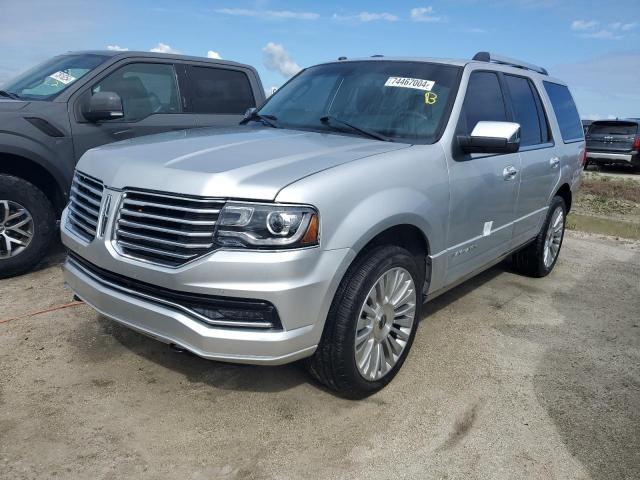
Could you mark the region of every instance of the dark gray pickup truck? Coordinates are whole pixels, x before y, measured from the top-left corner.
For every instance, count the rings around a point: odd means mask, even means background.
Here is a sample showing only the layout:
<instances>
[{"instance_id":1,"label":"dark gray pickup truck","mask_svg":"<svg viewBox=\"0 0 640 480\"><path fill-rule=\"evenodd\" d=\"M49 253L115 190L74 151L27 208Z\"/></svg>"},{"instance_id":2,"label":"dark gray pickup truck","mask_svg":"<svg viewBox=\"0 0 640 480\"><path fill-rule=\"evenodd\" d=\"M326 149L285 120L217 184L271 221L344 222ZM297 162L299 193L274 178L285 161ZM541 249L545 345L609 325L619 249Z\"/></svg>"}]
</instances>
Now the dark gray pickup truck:
<instances>
[{"instance_id":1,"label":"dark gray pickup truck","mask_svg":"<svg viewBox=\"0 0 640 480\"><path fill-rule=\"evenodd\" d=\"M589 163L598 165L609 164L622 164L634 167L636 171L640 170L640 119L626 119L624 120L603 120L593 122L589 127L586 136L587 158Z\"/></svg>"},{"instance_id":2,"label":"dark gray pickup truck","mask_svg":"<svg viewBox=\"0 0 640 480\"><path fill-rule=\"evenodd\" d=\"M264 102L265 94L257 72L250 66L222 60L143 52L86 51L70 53L55 57L0 86L0 278L26 272L41 260L57 231L56 222L67 201L76 162L88 149L112 142L150 134L195 127L235 125L240 121L247 110Z\"/></svg>"}]
</instances>

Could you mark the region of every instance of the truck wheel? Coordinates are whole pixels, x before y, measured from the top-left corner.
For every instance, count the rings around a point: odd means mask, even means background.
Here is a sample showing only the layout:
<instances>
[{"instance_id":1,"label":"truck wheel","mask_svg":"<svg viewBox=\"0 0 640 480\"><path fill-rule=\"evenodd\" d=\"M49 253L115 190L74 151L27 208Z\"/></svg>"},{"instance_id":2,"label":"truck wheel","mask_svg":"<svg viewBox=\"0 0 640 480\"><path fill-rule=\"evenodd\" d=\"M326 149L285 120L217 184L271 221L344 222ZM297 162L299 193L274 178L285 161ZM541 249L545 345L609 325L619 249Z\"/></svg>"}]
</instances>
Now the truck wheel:
<instances>
[{"instance_id":1,"label":"truck wheel","mask_svg":"<svg viewBox=\"0 0 640 480\"><path fill-rule=\"evenodd\" d=\"M407 356L415 336L421 314L422 300L420 292L423 273L414 256L405 249L394 246L382 246L368 252L350 268L339 286L329 312L320 344L314 355L307 362L308 370L318 381L347 398L363 398L380 390L390 382L398 372Z\"/></svg>"},{"instance_id":2,"label":"truck wheel","mask_svg":"<svg viewBox=\"0 0 640 480\"><path fill-rule=\"evenodd\" d=\"M39 188L24 180L10 175L1 174L0 179L0 278L5 278L27 272L35 266L45 255L56 230L56 220L52 204Z\"/></svg>"},{"instance_id":3,"label":"truck wheel","mask_svg":"<svg viewBox=\"0 0 640 480\"><path fill-rule=\"evenodd\" d=\"M563 198L559 196L555 196L552 201L544 223L540 232L532 243L517 252L513 256L513 265L515 270L523 274L534 277L543 277L549 274L556 264L561 248L565 230L566 206Z\"/></svg>"}]
</instances>

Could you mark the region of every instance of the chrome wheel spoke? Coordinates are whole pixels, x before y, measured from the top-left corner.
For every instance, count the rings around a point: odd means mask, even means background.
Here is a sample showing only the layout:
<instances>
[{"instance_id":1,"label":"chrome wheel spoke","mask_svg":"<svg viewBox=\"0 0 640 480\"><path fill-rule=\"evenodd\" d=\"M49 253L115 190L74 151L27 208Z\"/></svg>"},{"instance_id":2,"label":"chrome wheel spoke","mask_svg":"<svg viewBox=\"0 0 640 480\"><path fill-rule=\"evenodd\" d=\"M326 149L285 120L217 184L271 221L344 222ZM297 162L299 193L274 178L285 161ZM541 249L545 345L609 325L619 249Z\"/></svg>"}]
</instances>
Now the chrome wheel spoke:
<instances>
[{"instance_id":1,"label":"chrome wheel spoke","mask_svg":"<svg viewBox=\"0 0 640 480\"><path fill-rule=\"evenodd\" d=\"M561 207L557 207L553 214L546 233L543 255L543 260L544 264L548 269L553 264L557 257L560 249L564 228L564 215Z\"/></svg>"},{"instance_id":2,"label":"chrome wheel spoke","mask_svg":"<svg viewBox=\"0 0 640 480\"><path fill-rule=\"evenodd\" d=\"M30 213L21 205L15 202L7 200L0 200L0 259L13 257L19 254L27 248L33 238L34 232L34 222Z\"/></svg>"},{"instance_id":3,"label":"chrome wheel spoke","mask_svg":"<svg viewBox=\"0 0 640 480\"><path fill-rule=\"evenodd\" d=\"M392 370L403 352L408 342L415 324L416 302L416 289L413 279L407 270L397 267L389 270L381 275L371 288L361 308L356 327L354 344L356 366L363 377L371 381L379 380Z\"/></svg>"}]
</instances>

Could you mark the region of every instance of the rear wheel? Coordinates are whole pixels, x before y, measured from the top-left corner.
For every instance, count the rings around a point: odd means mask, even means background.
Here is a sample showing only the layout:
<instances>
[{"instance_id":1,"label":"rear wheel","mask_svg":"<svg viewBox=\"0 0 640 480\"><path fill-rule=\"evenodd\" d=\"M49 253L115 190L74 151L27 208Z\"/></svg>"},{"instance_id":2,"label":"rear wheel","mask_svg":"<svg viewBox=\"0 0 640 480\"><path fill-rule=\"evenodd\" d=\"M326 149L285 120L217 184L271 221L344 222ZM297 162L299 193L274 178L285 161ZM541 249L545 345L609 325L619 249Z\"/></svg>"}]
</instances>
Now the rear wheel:
<instances>
[{"instance_id":1,"label":"rear wheel","mask_svg":"<svg viewBox=\"0 0 640 480\"><path fill-rule=\"evenodd\" d=\"M308 361L308 369L315 378L328 387L349 398L362 398L377 392L389 383L398 372L407 356L415 336L422 305L420 290L423 274L414 256L405 249L394 246L383 246L368 252L350 268L338 289L329 312L321 341L315 354Z\"/></svg>"},{"instance_id":2,"label":"rear wheel","mask_svg":"<svg viewBox=\"0 0 640 480\"><path fill-rule=\"evenodd\" d=\"M34 185L20 178L8 175L0 175L0 278L5 278L27 272L35 266L45 255L55 233L55 216L53 207L47 197Z\"/></svg>"},{"instance_id":3,"label":"rear wheel","mask_svg":"<svg viewBox=\"0 0 640 480\"><path fill-rule=\"evenodd\" d=\"M555 196L552 201L544 223L540 232L533 242L513 255L513 265L516 271L534 277L543 277L549 274L553 269L557 261L559 255L563 240L565 228L566 206L564 199L559 196Z\"/></svg>"}]
</instances>

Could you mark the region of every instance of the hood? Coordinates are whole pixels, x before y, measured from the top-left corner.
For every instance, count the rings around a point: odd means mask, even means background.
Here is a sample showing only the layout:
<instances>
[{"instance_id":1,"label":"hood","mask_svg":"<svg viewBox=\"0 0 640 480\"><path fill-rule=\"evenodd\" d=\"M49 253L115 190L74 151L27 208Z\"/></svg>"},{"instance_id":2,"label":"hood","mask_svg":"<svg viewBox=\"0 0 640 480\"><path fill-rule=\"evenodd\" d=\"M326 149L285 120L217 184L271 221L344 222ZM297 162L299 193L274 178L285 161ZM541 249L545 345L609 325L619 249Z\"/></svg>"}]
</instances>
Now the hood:
<instances>
[{"instance_id":1,"label":"hood","mask_svg":"<svg viewBox=\"0 0 640 480\"><path fill-rule=\"evenodd\" d=\"M0 98L0 112L11 112L20 110L27 106L31 102L21 100L17 100L1 97Z\"/></svg>"},{"instance_id":2,"label":"hood","mask_svg":"<svg viewBox=\"0 0 640 480\"><path fill-rule=\"evenodd\" d=\"M109 187L120 189L128 187L209 197L273 200L282 188L304 177L360 158L409 147L407 144L377 141L352 136L288 130L254 126L243 126L227 129L196 129L149 136L108 145L88 151L79 162L77 169L101 180Z\"/></svg>"}]
</instances>

